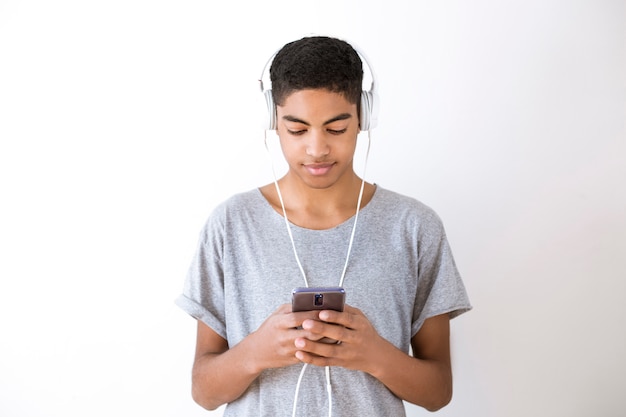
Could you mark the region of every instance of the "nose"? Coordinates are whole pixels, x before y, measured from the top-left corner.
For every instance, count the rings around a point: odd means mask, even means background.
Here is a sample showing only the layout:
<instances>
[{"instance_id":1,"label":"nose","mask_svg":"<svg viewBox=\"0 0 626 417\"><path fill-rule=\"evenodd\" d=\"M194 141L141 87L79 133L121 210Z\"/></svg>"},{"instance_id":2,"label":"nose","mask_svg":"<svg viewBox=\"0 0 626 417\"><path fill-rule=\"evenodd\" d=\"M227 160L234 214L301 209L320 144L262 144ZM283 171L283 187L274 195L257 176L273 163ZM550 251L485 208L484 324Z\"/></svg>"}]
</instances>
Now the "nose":
<instances>
[{"instance_id":1,"label":"nose","mask_svg":"<svg viewBox=\"0 0 626 417\"><path fill-rule=\"evenodd\" d=\"M323 133L317 130L313 129L311 132L307 142L306 150L306 154L314 158L318 158L326 156L330 152L330 148L325 136Z\"/></svg>"}]
</instances>

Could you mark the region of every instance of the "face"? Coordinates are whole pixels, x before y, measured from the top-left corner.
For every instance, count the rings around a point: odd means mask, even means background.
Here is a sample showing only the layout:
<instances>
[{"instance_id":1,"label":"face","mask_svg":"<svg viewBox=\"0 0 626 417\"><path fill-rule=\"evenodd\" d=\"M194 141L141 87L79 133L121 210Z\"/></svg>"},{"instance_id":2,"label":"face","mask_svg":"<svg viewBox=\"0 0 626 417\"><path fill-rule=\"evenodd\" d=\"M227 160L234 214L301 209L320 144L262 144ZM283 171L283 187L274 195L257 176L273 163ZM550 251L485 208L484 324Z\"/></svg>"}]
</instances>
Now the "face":
<instances>
[{"instance_id":1,"label":"face","mask_svg":"<svg viewBox=\"0 0 626 417\"><path fill-rule=\"evenodd\" d=\"M277 106L277 129L283 153L289 165L289 175L310 187L318 189L328 188L336 184L347 183L355 176L353 169L353 159L359 127L357 111L357 105L346 100L342 95L322 89L296 91L288 96L282 106Z\"/></svg>"}]
</instances>

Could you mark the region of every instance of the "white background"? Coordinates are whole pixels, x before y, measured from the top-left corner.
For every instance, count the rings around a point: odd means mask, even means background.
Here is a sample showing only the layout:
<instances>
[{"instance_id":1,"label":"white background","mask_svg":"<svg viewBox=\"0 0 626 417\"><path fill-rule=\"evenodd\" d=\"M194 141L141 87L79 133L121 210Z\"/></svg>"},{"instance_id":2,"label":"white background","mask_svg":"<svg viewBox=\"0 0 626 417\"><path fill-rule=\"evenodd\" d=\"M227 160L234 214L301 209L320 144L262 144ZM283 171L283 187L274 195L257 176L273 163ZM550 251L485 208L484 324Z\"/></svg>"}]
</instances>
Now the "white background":
<instances>
[{"instance_id":1,"label":"white background","mask_svg":"<svg viewBox=\"0 0 626 417\"><path fill-rule=\"evenodd\" d=\"M72 1L1 0L0 11L0 416L220 416L204 411L190 399L190 374L196 322L174 306L201 227L212 208L227 196L271 181L260 125L264 110L256 81L267 58L284 43L314 32L348 38L365 51L376 71L381 99L380 127L374 131L368 181L419 198L442 216L475 310L452 321L455 398L439 415L460 417L575 416L623 416L626 379L626 264L626 2L617 0L437 1L233 1L229 2L144 0ZM410 405L410 416L430 414Z\"/></svg>"}]
</instances>

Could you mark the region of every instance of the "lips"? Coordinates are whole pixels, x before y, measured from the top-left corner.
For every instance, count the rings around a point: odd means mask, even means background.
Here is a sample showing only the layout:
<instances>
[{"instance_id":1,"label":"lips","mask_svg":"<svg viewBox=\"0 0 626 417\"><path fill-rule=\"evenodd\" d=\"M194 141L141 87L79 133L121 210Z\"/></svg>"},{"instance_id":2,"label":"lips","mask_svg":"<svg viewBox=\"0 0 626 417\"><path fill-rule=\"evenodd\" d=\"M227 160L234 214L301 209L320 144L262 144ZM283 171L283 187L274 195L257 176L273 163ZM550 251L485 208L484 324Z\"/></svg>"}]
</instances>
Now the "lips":
<instances>
[{"instance_id":1,"label":"lips","mask_svg":"<svg viewBox=\"0 0 626 417\"><path fill-rule=\"evenodd\" d=\"M304 167L311 175L316 176L322 176L326 174L331 170L334 165L334 163L315 163L311 164L305 164Z\"/></svg>"}]
</instances>

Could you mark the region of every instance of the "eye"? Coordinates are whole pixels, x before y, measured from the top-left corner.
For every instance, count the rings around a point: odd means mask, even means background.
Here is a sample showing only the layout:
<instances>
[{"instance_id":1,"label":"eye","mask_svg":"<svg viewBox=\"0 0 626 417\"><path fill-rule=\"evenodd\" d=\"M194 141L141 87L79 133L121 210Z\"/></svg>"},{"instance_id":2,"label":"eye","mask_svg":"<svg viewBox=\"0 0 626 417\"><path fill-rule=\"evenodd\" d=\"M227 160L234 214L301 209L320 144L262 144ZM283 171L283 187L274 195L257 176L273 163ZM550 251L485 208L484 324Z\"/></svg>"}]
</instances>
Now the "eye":
<instances>
[{"instance_id":1,"label":"eye","mask_svg":"<svg viewBox=\"0 0 626 417\"><path fill-rule=\"evenodd\" d=\"M338 130L334 129L329 129L327 130L330 134L335 135L340 135L346 132L347 130L347 128L345 128L343 129Z\"/></svg>"},{"instance_id":2,"label":"eye","mask_svg":"<svg viewBox=\"0 0 626 417\"><path fill-rule=\"evenodd\" d=\"M300 136L307 132L306 131L305 129L299 130L293 130L287 129L287 131L290 135L295 136Z\"/></svg>"}]
</instances>

